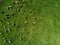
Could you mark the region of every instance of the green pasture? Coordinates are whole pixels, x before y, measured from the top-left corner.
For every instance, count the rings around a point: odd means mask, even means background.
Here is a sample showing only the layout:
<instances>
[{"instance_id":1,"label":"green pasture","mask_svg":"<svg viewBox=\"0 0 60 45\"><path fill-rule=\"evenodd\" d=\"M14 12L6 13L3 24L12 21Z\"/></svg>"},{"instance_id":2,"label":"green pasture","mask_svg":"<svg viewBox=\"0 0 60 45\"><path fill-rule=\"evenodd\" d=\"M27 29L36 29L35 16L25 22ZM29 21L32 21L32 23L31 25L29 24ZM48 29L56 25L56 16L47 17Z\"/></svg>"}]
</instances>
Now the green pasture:
<instances>
[{"instance_id":1,"label":"green pasture","mask_svg":"<svg viewBox=\"0 0 60 45\"><path fill-rule=\"evenodd\" d=\"M60 0L2 0L2 2L0 2L0 45L60 45Z\"/></svg>"}]
</instances>

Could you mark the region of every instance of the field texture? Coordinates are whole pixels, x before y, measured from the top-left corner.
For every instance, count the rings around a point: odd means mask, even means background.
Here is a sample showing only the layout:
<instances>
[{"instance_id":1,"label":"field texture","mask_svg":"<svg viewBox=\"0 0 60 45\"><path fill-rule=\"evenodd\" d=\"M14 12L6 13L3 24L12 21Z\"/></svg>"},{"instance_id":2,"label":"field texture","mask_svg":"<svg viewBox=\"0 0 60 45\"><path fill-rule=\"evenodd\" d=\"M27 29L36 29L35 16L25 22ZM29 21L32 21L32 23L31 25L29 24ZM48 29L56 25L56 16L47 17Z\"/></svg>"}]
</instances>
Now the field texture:
<instances>
[{"instance_id":1,"label":"field texture","mask_svg":"<svg viewBox=\"0 0 60 45\"><path fill-rule=\"evenodd\" d=\"M60 0L3 0L1 1L0 2L0 45L60 45Z\"/></svg>"}]
</instances>

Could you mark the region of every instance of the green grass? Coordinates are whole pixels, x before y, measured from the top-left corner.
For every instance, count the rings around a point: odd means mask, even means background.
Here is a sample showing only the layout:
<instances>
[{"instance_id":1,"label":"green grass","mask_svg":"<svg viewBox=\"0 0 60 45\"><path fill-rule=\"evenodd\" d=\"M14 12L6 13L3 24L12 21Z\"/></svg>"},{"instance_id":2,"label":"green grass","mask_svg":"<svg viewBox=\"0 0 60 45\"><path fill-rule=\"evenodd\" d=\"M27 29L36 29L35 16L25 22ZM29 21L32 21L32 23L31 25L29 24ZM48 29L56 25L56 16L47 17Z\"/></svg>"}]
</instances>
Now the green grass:
<instances>
[{"instance_id":1,"label":"green grass","mask_svg":"<svg viewBox=\"0 0 60 45\"><path fill-rule=\"evenodd\" d=\"M18 3L20 4L11 4L13 3L11 2L15 0L4 0L3 1L0 5L0 16L0 20L5 18L7 20L3 20L3 22L0 21L0 32L4 34L0 34L0 45L60 45L60 1L58 0L25 0L25 3L22 2L24 1L20 2ZM19 8L18 6L20 5L23 4L23 6L21 9L20 7L20 12L17 11L17 8ZM6 43L5 44L4 40L12 40L12 43L9 44L8 42ZM8 19L4 16L7 14L11 15L10 16L10 18ZM9 10L7 9L10 4L13 8ZM7 32L4 31L10 29L11 29L11 31L7 33ZM16 14L13 16L11 16L12 13ZM11 25L15 23L16 25L15 26ZM4 28L5 24L7 27L8 28ZM3 10L4 12L4 14L1 13ZM31 14L30 12L29 9L30 10L32 10ZM33 17L36 17L36 19L33 19ZM25 24L25 21L27 21L27 24ZM10 24L6 24L9 22L10 22ZM36 22L36 24L32 24L35 22ZM21 26L19 28L16 26ZM8 39L3 39L5 37ZM27 19L24 18L27 17Z\"/></svg>"}]
</instances>

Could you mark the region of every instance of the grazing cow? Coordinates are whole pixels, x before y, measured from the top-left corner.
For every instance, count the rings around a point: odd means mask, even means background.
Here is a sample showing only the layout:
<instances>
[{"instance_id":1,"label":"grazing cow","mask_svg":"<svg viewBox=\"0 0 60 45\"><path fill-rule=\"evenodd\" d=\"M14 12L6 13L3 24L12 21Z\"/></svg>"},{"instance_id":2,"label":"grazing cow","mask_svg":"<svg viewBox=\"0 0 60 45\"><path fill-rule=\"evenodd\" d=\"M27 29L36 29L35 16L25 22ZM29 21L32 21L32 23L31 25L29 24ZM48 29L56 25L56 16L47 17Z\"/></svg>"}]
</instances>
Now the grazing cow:
<instances>
[{"instance_id":1,"label":"grazing cow","mask_svg":"<svg viewBox=\"0 0 60 45\"><path fill-rule=\"evenodd\" d=\"M0 4L2 1L3 0L0 0Z\"/></svg>"}]
</instances>

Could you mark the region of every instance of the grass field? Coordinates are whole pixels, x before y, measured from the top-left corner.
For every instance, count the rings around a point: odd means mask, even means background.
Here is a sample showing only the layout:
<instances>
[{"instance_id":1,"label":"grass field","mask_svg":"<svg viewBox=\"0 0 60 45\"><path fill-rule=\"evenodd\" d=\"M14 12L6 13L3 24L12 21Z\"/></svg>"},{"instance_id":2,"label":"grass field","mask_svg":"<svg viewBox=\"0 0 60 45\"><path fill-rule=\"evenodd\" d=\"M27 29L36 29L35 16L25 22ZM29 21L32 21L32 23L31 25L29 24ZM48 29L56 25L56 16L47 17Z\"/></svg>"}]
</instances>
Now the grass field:
<instances>
[{"instance_id":1,"label":"grass field","mask_svg":"<svg viewBox=\"0 0 60 45\"><path fill-rule=\"evenodd\" d=\"M18 1L14 0L3 0L1 4L0 2L0 45L60 45L60 0L16 0Z\"/></svg>"}]
</instances>

